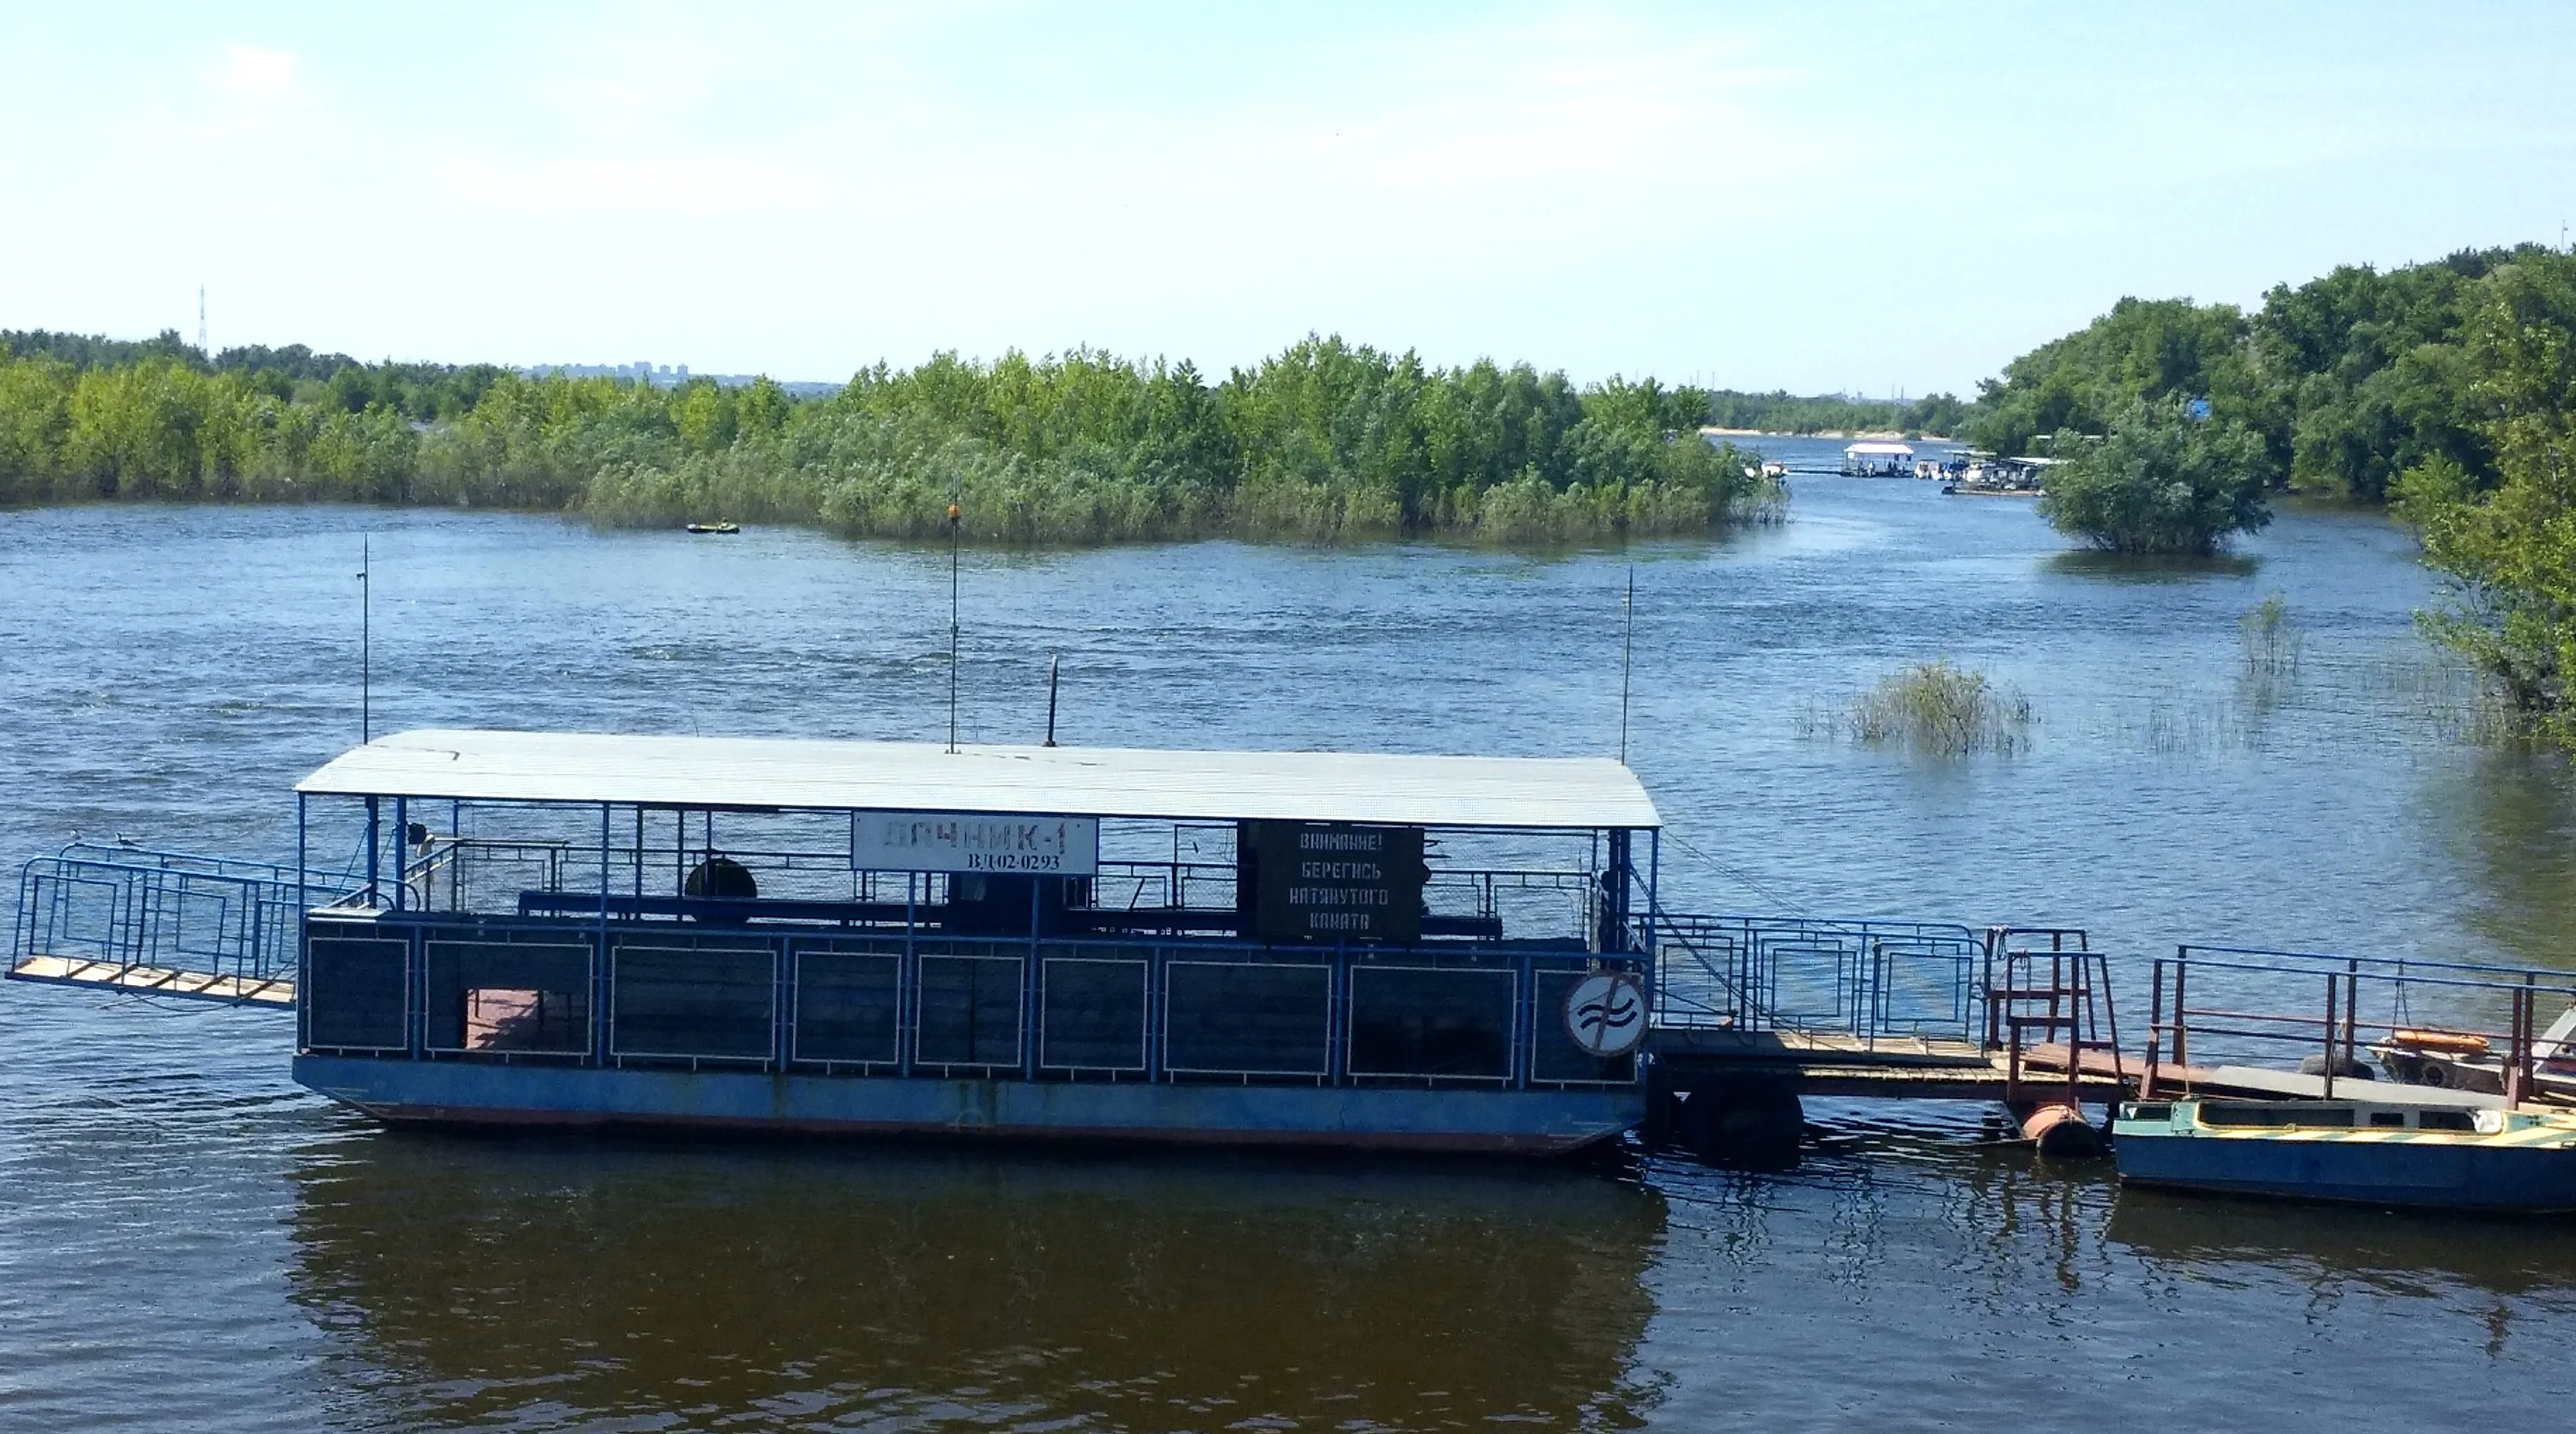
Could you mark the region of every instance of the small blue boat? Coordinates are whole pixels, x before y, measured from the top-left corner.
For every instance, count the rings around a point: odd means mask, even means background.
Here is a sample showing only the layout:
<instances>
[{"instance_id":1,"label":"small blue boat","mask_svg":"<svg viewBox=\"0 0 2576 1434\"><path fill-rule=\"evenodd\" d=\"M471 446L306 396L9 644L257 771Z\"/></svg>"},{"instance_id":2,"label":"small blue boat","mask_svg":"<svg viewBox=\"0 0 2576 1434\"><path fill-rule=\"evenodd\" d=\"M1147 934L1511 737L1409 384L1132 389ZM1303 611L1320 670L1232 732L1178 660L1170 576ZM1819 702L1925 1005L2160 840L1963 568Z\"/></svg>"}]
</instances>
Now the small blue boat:
<instances>
[{"instance_id":1,"label":"small blue boat","mask_svg":"<svg viewBox=\"0 0 2576 1434\"><path fill-rule=\"evenodd\" d=\"M2576 1115L2519 1109L2473 1109L2357 1101L2231 1101L2195 1099L2122 1104L2114 1121L2114 1152L2122 1184L2251 1196L2450 1210L2523 1213L2576 1213Z\"/></svg>"}]
</instances>

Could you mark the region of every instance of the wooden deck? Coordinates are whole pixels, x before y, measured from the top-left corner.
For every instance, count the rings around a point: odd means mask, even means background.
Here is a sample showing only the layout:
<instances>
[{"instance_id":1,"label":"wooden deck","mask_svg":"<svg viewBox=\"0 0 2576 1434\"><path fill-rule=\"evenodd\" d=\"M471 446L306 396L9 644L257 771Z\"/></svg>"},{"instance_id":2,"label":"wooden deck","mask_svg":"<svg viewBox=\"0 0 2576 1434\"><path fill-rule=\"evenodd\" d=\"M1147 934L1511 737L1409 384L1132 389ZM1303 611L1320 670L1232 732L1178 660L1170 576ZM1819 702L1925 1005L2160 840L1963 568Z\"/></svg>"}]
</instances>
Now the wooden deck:
<instances>
[{"instance_id":1,"label":"wooden deck","mask_svg":"<svg viewBox=\"0 0 2576 1434\"><path fill-rule=\"evenodd\" d=\"M11 979L264 1007L291 1008L295 1003L295 984L291 979L253 980L210 973L37 954L20 960L5 973Z\"/></svg>"},{"instance_id":2,"label":"wooden deck","mask_svg":"<svg viewBox=\"0 0 2576 1434\"><path fill-rule=\"evenodd\" d=\"M1837 1033L1658 1027L1650 1046L1674 1089L1687 1090L1712 1081L1750 1076L1783 1079L1803 1094L1830 1097L2004 1101L2012 1095L2009 1056L1968 1041L1928 1037L1866 1038ZM2159 1096L2197 1095L2239 1099L2322 1099L2327 1093L2323 1077L2243 1065L2177 1066L2167 1063L2156 1072ZM2334 1097L2431 1108L2503 1108L2501 1095L2370 1080L2337 1079ZM2134 1095L2145 1066L2142 1055L2086 1048L2076 1083L2080 1100L2105 1103ZM2067 1053L2065 1047L2043 1045L2024 1049L2019 1098L2044 1101L2067 1090Z\"/></svg>"}]
</instances>

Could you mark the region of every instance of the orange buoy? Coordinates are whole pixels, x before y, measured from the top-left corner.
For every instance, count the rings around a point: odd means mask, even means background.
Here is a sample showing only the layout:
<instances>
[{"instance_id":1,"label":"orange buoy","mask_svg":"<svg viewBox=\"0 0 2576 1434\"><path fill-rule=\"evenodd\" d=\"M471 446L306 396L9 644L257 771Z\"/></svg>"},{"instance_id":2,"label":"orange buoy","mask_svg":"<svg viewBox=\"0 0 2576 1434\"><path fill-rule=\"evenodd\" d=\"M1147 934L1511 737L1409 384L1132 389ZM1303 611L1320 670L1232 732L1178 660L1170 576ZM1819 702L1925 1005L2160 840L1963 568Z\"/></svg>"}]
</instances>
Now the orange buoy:
<instances>
[{"instance_id":1,"label":"orange buoy","mask_svg":"<svg viewBox=\"0 0 2576 1434\"><path fill-rule=\"evenodd\" d=\"M2106 1153L2101 1132L2086 1122L2078 1108L2059 1103L2041 1106L2022 1122L2022 1137L2033 1143L2040 1155L2058 1158L2094 1158Z\"/></svg>"}]
</instances>

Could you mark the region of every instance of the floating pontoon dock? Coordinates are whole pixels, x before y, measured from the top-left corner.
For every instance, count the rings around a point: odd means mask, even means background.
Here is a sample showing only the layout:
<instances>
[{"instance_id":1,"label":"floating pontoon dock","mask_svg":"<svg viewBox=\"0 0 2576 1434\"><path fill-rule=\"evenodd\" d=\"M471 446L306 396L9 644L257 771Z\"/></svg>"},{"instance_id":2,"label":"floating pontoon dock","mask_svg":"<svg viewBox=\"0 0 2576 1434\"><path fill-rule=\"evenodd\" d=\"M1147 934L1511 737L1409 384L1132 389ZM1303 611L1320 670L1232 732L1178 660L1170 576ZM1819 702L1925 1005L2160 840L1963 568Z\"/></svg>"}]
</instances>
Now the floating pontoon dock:
<instances>
[{"instance_id":1,"label":"floating pontoon dock","mask_svg":"<svg viewBox=\"0 0 2576 1434\"><path fill-rule=\"evenodd\" d=\"M2372 1100L2432 1107L2491 1106L2576 1092L2576 1064L2538 1030L2576 997L2576 977L2550 972L2188 945L2123 979L2149 975L2146 1021L2122 1039L2109 962L2078 928L1676 914L1661 905L1660 815L1632 774L1611 760L1119 750L423 730L353 748L298 785L298 861L278 866L79 842L23 868L9 977L124 994L294 1008L297 1080L392 1122L655 1124L846 1132L927 1132L1547 1152L1746 1097L1794 1133L1799 1096L1994 1099L2020 1110L2177 1093L2256 1099L2352 1097L2376 1048L2407 1035L2485 1052L2445 1067L2488 1090L2373 1083ZM319 851L358 856L322 875Z\"/></svg>"}]
</instances>

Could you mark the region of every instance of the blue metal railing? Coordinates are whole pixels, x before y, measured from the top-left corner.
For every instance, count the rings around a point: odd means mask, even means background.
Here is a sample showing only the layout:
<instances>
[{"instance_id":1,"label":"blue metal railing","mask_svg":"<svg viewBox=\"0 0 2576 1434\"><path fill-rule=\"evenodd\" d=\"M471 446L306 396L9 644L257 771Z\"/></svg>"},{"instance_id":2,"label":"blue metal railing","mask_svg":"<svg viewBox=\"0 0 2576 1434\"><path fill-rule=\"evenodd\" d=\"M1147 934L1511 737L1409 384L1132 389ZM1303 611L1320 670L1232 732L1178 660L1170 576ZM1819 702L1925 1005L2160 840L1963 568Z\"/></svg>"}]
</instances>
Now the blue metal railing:
<instances>
[{"instance_id":1,"label":"blue metal railing","mask_svg":"<svg viewBox=\"0 0 2576 1434\"><path fill-rule=\"evenodd\" d=\"M1656 1020L1659 1025L1848 1035L1864 1039L1907 1036L1976 1040L1983 999L1986 937L1957 923L1737 915L1693 915L1655 911L1638 924L1657 952Z\"/></svg>"},{"instance_id":2,"label":"blue metal railing","mask_svg":"<svg viewBox=\"0 0 2576 1434\"><path fill-rule=\"evenodd\" d=\"M29 860L21 870L8 968L21 974L43 958L55 958L97 976L148 969L258 983L286 980L295 970L299 907L347 902L359 895L359 886L340 874L298 874L290 867L164 850L74 842L52 856Z\"/></svg>"}]
</instances>

